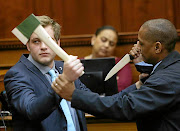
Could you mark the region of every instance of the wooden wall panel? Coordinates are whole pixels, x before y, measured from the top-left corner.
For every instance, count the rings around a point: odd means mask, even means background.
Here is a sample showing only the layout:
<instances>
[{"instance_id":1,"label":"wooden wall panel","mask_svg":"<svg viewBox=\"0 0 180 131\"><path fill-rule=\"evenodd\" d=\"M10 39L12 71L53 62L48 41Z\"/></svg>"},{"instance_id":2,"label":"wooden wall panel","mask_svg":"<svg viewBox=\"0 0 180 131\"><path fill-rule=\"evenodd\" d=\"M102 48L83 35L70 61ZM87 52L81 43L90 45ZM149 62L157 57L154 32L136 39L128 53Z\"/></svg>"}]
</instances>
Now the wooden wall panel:
<instances>
[{"instance_id":1,"label":"wooden wall panel","mask_svg":"<svg viewBox=\"0 0 180 131\"><path fill-rule=\"evenodd\" d=\"M42 0L30 0L26 1L24 0L20 0L6 1L0 0L0 6L1 4L0 13L1 13L0 18L1 22L0 27L1 30L0 35L0 39L9 38L16 38L10 31L15 27L21 22L28 16L32 13L36 15L47 15L57 20L62 26L62 35L74 35L89 34L93 34L97 28L103 25L112 25L120 32L131 32L138 31L139 27L146 21L150 19L157 18L166 18L173 22L177 28L180 28L180 16L179 18L180 10L180 0Z\"/></svg>"},{"instance_id":2,"label":"wooden wall panel","mask_svg":"<svg viewBox=\"0 0 180 131\"><path fill-rule=\"evenodd\" d=\"M180 16L179 18L180 12L180 0L173 0L173 7L174 11L173 9L174 15L174 23L177 29L180 29Z\"/></svg>"},{"instance_id":3,"label":"wooden wall panel","mask_svg":"<svg viewBox=\"0 0 180 131\"><path fill-rule=\"evenodd\" d=\"M164 18L168 19L173 22L173 17L172 19L173 14L172 7L172 1L170 0L121 0L121 7L120 5L121 13L121 30L122 32L131 31L138 31L139 27L146 21L150 19L160 18Z\"/></svg>"},{"instance_id":4,"label":"wooden wall panel","mask_svg":"<svg viewBox=\"0 0 180 131\"><path fill-rule=\"evenodd\" d=\"M28 2L24 0L18 0L8 1L0 0L0 22L1 20L0 29L0 38L10 38L15 36L11 33L11 30L21 22L27 17L27 14L31 14L33 11L33 5L31 0L28 1Z\"/></svg>"},{"instance_id":5,"label":"wooden wall panel","mask_svg":"<svg viewBox=\"0 0 180 131\"><path fill-rule=\"evenodd\" d=\"M112 0L105 0L103 4L104 6L103 13L104 11L103 25L110 25L114 26L117 30L119 33L121 30L121 22L120 24L121 20L121 11L120 4L120 0L113 0L113 3Z\"/></svg>"},{"instance_id":6,"label":"wooden wall panel","mask_svg":"<svg viewBox=\"0 0 180 131\"><path fill-rule=\"evenodd\" d=\"M103 3L102 5L103 0L79 0L77 1L73 0L69 0L67 1L63 1L63 29L64 27L63 32L64 35L83 34L91 34L95 32L96 28L102 25L103 21Z\"/></svg>"},{"instance_id":7,"label":"wooden wall panel","mask_svg":"<svg viewBox=\"0 0 180 131\"><path fill-rule=\"evenodd\" d=\"M62 26L63 20L63 1L65 0L42 0L44 1L40 0L32 0L34 5L33 8L33 12L31 13L34 13L36 15L47 15L54 19Z\"/></svg>"}]
</instances>

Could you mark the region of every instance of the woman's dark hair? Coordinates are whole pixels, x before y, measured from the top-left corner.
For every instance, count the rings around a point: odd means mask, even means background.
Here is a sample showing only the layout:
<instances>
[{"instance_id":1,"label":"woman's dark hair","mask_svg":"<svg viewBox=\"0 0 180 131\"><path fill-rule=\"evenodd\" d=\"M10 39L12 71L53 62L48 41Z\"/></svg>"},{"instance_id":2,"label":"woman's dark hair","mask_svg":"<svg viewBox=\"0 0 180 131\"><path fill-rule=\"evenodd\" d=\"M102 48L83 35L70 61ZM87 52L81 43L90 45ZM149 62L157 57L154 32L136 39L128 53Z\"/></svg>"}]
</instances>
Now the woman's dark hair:
<instances>
[{"instance_id":1,"label":"woman's dark hair","mask_svg":"<svg viewBox=\"0 0 180 131\"><path fill-rule=\"evenodd\" d=\"M109 29L113 31L117 34L117 38L118 37L118 33L116 29L112 26L108 25L104 25L106 26L103 26L97 29L95 33L96 37L97 36L101 33L101 31Z\"/></svg>"}]
</instances>

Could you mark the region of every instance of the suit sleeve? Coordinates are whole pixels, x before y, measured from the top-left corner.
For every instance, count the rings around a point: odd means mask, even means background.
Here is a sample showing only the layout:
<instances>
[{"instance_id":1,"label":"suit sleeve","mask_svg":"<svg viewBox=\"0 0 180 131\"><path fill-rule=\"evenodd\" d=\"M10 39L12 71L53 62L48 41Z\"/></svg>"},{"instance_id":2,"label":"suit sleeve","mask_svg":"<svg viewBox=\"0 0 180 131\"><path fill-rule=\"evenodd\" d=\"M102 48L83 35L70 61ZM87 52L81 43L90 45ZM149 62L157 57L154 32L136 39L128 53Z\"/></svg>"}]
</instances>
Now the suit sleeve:
<instances>
[{"instance_id":1,"label":"suit sleeve","mask_svg":"<svg viewBox=\"0 0 180 131\"><path fill-rule=\"evenodd\" d=\"M50 87L48 90L43 87L44 86L47 88L42 81L40 81L36 78L35 77L36 81L31 79L32 75L30 78L29 75L31 74L25 74L22 70L21 72L16 70L11 70L6 73L4 81L5 83L5 88L8 96L8 100L14 110L18 112L24 116L31 120L35 119L36 120L40 120L45 118L58 106L57 102L56 97L52 89ZM39 90L40 88L42 93L43 91L43 94L37 94L37 92L41 92L37 90Z\"/></svg>"},{"instance_id":2,"label":"suit sleeve","mask_svg":"<svg viewBox=\"0 0 180 131\"><path fill-rule=\"evenodd\" d=\"M119 112L116 112L116 109L117 111L119 107L124 108L122 107L123 103L123 99L126 99L126 97L128 94L130 92L137 89L136 88L135 85L133 85L128 88L127 88L121 92L112 96L101 97L96 93L80 90L76 89L73 94L72 100L71 102L73 107L76 108L77 108L93 115L97 116L113 118L118 118L119 114L120 116ZM121 114L125 117L123 113ZM118 113L118 117L117 115Z\"/></svg>"},{"instance_id":3,"label":"suit sleeve","mask_svg":"<svg viewBox=\"0 0 180 131\"><path fill-rule=\"evenodd\" d=\"M72 99L72 106L79 109L96 116L106 117L109 118L121 120L133 120L138 117L145 117L145 116L153 111L160 111L166 109L172 102L174 98L174 92L173 90L167 82L167 81L160 78L156 78L150 80L138 90L137 90L135 85L132 85L119 93L112 96L100 97L98 94L90 92L79 90L76 89L73 94Z\"/></svg>"},{"instance_id":4,"label":"suit sleeve","mask_svg":"<svg viewBox=\"0 0 180 131\"><path fill-rule=\"evenodd\" d=\"M81 79L77 79L75 82L75 87L78 89L86 91L92 91L84 85L80 80Z\"/></svg>"}]
</instances>

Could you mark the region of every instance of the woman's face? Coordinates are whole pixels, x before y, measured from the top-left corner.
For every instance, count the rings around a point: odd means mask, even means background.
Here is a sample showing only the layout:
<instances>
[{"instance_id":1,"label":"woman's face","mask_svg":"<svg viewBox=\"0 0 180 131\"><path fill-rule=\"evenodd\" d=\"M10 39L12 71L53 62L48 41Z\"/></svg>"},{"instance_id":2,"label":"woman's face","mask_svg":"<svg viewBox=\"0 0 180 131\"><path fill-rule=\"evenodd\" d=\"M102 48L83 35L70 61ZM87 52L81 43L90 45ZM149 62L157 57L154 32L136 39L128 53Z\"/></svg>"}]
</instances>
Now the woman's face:
<instances>
[{"instance_id":1,"label":"woman's face","mask_svg":"<svg viewBox=\"0 0 180 131\"><path fill-rule=\"evenodd\" d=\"M109 57L113 56L114 51L117 43L118 39L116 32L110 29L106 29L102 31L96 36L93 36L91 41L93 48L93 56L94 54L97 58L100 57Z\"/></svg>"}]
</instances>

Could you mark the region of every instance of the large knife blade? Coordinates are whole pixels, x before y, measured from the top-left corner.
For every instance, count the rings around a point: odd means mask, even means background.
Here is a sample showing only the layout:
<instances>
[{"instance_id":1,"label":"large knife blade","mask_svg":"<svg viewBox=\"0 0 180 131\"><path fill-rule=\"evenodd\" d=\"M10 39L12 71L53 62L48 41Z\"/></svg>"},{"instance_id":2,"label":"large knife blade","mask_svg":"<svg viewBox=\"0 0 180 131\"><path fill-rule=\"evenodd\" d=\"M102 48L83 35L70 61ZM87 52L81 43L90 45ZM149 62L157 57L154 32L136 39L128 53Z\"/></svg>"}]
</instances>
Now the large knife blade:
<instances>
[{"instance_id":1,"label":"large knife blade","mask_svg":"<svg viewBox=\"0 0 180 131\"><path fill-rule=\"evenodd\" d=\"M131 61L129 60L131 60L135 57L131 56L133 55L127 54L111 69L105 78L105 82L106 81L110 78L115 74L127 64Z\"/></svg>"}]
</instances>

